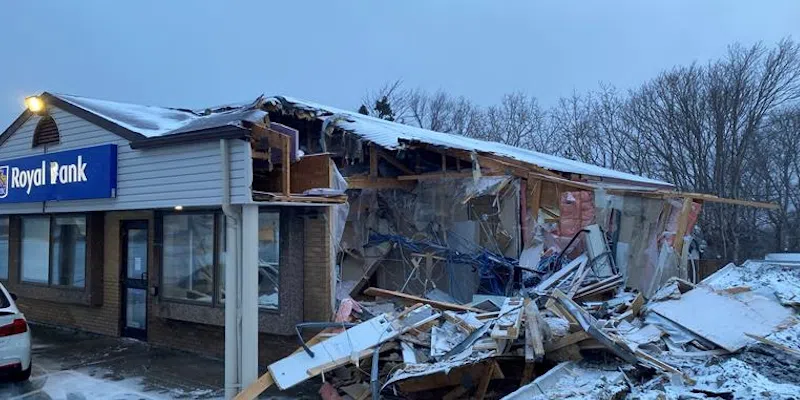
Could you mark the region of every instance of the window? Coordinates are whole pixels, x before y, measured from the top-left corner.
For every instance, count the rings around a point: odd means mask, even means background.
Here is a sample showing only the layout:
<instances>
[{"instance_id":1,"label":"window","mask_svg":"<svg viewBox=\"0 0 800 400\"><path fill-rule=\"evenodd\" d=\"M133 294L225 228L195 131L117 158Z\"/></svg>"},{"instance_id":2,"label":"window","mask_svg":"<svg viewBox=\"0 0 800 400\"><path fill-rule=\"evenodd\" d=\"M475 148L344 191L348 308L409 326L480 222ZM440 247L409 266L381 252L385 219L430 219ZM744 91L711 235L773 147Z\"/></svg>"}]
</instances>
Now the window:
<instances>
[{"instance_id":1,"label":"window","mask_svg":"<svg viewBox=\"0 0 800 400\"><path fill-rule=\"evenodd\" d=\"M21 221L21 280L24 282L31 282L49 284L49 263L50 239L49 235L50 221L50 217L24 217Z\"/></svg>"},{"instance_id":2,"label":"window","mask_svg":"<svg viewBox=\"0 0 800 400\"><path fill-rule=\"evenodd\" d=\"M33 147L34 147L46 144L52 144L59 143L60 140L58 128L54 119L50 116L46 116L41 118L36 127L34 132L33 143Z\"/></svg>"},{"instance_id":3,"label":"window","mask_svg":"<svg viewBox=\"0 0 800 400\"><path fill-rule=\"evenodd\" d=\"M214 295L214 278L216 261L215 248L215 213L198 214L193 212L184 214L171 214L163 216L163 255L162 262L163 278L162 282L164 298L187 300L212 304Z\"/></svg>"},{"instance_id":4,"label":"window","mask_svg":"<svg viewBox=\"0 0 800 400\"><path fill-rule=\"evenodd\" d=\"M9 217L0 217L0 279L8 279L9 263Z\"/></svg>"},{"instance_id":5,"label":"window","mask_svg":"<svg viewBox=\"0 0 800 400\"><path fill-rule=\"evenodd\" d=\"M277 310L279 305L279 281L280 259L280 215L278 212L262 211L259 214L258 250L259 256L259 299L258 303L260 308Z\"/></svg>"},{"instance_id":6,"label":"window","mask_svg":"<svg viewBox=\"0 0 800 400\"><path fill-rule=\"evenodd\" d=\"M52 224L52 248L50 264L52 268L52 283L56 285L69 286L83 288L85 284L86 246L86 218L81 216L72 217L54 217Z\"/></svg>"},{"instance_id":7,"label":"window","mask_svg":"<svg viewBox=\"0 0 800 400\"><path fill-rule=\"evenodd\" d=\"M81 288L85 287L87 243L86 216L49 216L21 217L21 281L26 282L48 284Z\"/></svg>"}]
</instances>

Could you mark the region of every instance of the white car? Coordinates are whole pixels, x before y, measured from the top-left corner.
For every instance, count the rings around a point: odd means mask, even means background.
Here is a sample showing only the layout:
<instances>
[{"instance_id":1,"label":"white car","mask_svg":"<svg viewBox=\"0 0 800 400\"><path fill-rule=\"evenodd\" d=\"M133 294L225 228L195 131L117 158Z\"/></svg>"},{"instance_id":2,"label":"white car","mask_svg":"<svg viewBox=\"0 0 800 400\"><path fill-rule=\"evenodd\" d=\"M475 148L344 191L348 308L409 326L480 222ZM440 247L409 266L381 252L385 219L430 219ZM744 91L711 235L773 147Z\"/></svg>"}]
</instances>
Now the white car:
<instances>
[{"instance_id":1,"label":"white car","mask_svg":"<svg viewBox=\"0 0 800 400\"><path fill-rule=\"evenodd\" d=\"M10 378L15 381L26 381L30 376L32 367L31 360L31 336L27 321L15 304L16 297L10 294L0 282L0 374Z\"/></svg>"}]
</instances>

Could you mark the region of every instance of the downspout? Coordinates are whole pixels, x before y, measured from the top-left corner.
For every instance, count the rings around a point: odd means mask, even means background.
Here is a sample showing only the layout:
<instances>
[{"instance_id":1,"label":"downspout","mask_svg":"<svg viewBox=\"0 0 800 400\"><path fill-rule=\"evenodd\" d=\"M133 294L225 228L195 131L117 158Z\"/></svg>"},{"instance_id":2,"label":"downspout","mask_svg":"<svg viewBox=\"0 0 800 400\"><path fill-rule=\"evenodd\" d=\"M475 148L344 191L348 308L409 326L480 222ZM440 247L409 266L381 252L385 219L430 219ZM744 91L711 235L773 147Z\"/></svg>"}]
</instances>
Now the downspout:
<instances>
[{"instance_id":1,"label":"downspout","mask_svg":"<svg viewBox=\"0 0 800 400\"><path fill-rule=\"evenodd\" d=\"M226 218L226 233L225 288L226 299L225 304L225 356L224 360L225 386L225 399L233 399L241 388L240 374L238 369L240 356L239 325L238 277L237 270L239 269L238 256L239 243L238 238L239 219L231 204L231 198L230 159L228 141L224 139L220 139L222 182L222 210Z\"/></svg>"}]
</instances>

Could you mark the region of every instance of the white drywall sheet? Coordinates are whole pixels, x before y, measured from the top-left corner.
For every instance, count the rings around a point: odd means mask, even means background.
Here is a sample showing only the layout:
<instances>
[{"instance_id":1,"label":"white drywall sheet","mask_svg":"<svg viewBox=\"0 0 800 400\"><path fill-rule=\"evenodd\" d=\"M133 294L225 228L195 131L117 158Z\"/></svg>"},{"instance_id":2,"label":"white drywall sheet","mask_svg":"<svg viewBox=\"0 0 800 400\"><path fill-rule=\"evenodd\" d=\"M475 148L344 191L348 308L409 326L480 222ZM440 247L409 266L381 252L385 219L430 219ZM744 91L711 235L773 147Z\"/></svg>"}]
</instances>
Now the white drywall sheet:
<instances>
[{"instance_id":1,"label":"white drywall sheet","mask_svg":"<svg viewBox=\"0 0 800 400\"><path fill-rule=\"evenodd\" d=\"M699 286L682 295L680 299L657 303L651 306L650 310L674 322L730 352L735 352L753 341L743 334L749 333L761 336L766 336L791 317L792 312L776 302L754 294L742 301L728 295L718 294L706 287Z\"/></svg>"},{"instance_id":2,"label":"white drywall sheet","mask_svg":"<svg viewBox=\"0 0 800 400\"><path fill-rule=\"evenodd\" d=\"M279 388L284 390L313 377L307 373L311 369L330 366L354 358L359 359L361 353L398 336L409 329L421 325L439 317L439 313L433 314L431 307L426 305L417 309L400 321L396 321L390 316L383 314L353 327L338 335L310 347L314 355L313 359L307 352L302 351L271 364L268 368Z\"/></svg>"}]
</instances>

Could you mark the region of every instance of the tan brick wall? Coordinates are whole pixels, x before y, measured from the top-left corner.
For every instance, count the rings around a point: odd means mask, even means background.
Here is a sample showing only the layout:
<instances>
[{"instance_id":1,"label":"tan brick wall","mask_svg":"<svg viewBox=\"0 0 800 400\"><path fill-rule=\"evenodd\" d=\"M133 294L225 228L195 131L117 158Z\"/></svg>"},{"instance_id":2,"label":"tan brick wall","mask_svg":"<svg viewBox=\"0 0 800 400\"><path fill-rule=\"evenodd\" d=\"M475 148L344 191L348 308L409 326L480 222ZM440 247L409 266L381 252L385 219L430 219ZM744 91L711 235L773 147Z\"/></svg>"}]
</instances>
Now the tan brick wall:
<instances>
[{"instance_id":1,"label":"tan brick wall","mask_svg":"<svg viewBox=\"0 0 800 400\"><path fill-rule=\"evenodd\" d=\"M304 321L327 321L331 319L333 306L332 299L334 289L332 279L331 251L330 247L331 243L329 223L329 211L325 210L314 216L307 217L305 221L304 285Z\"/></svg>"}]
</instances>

